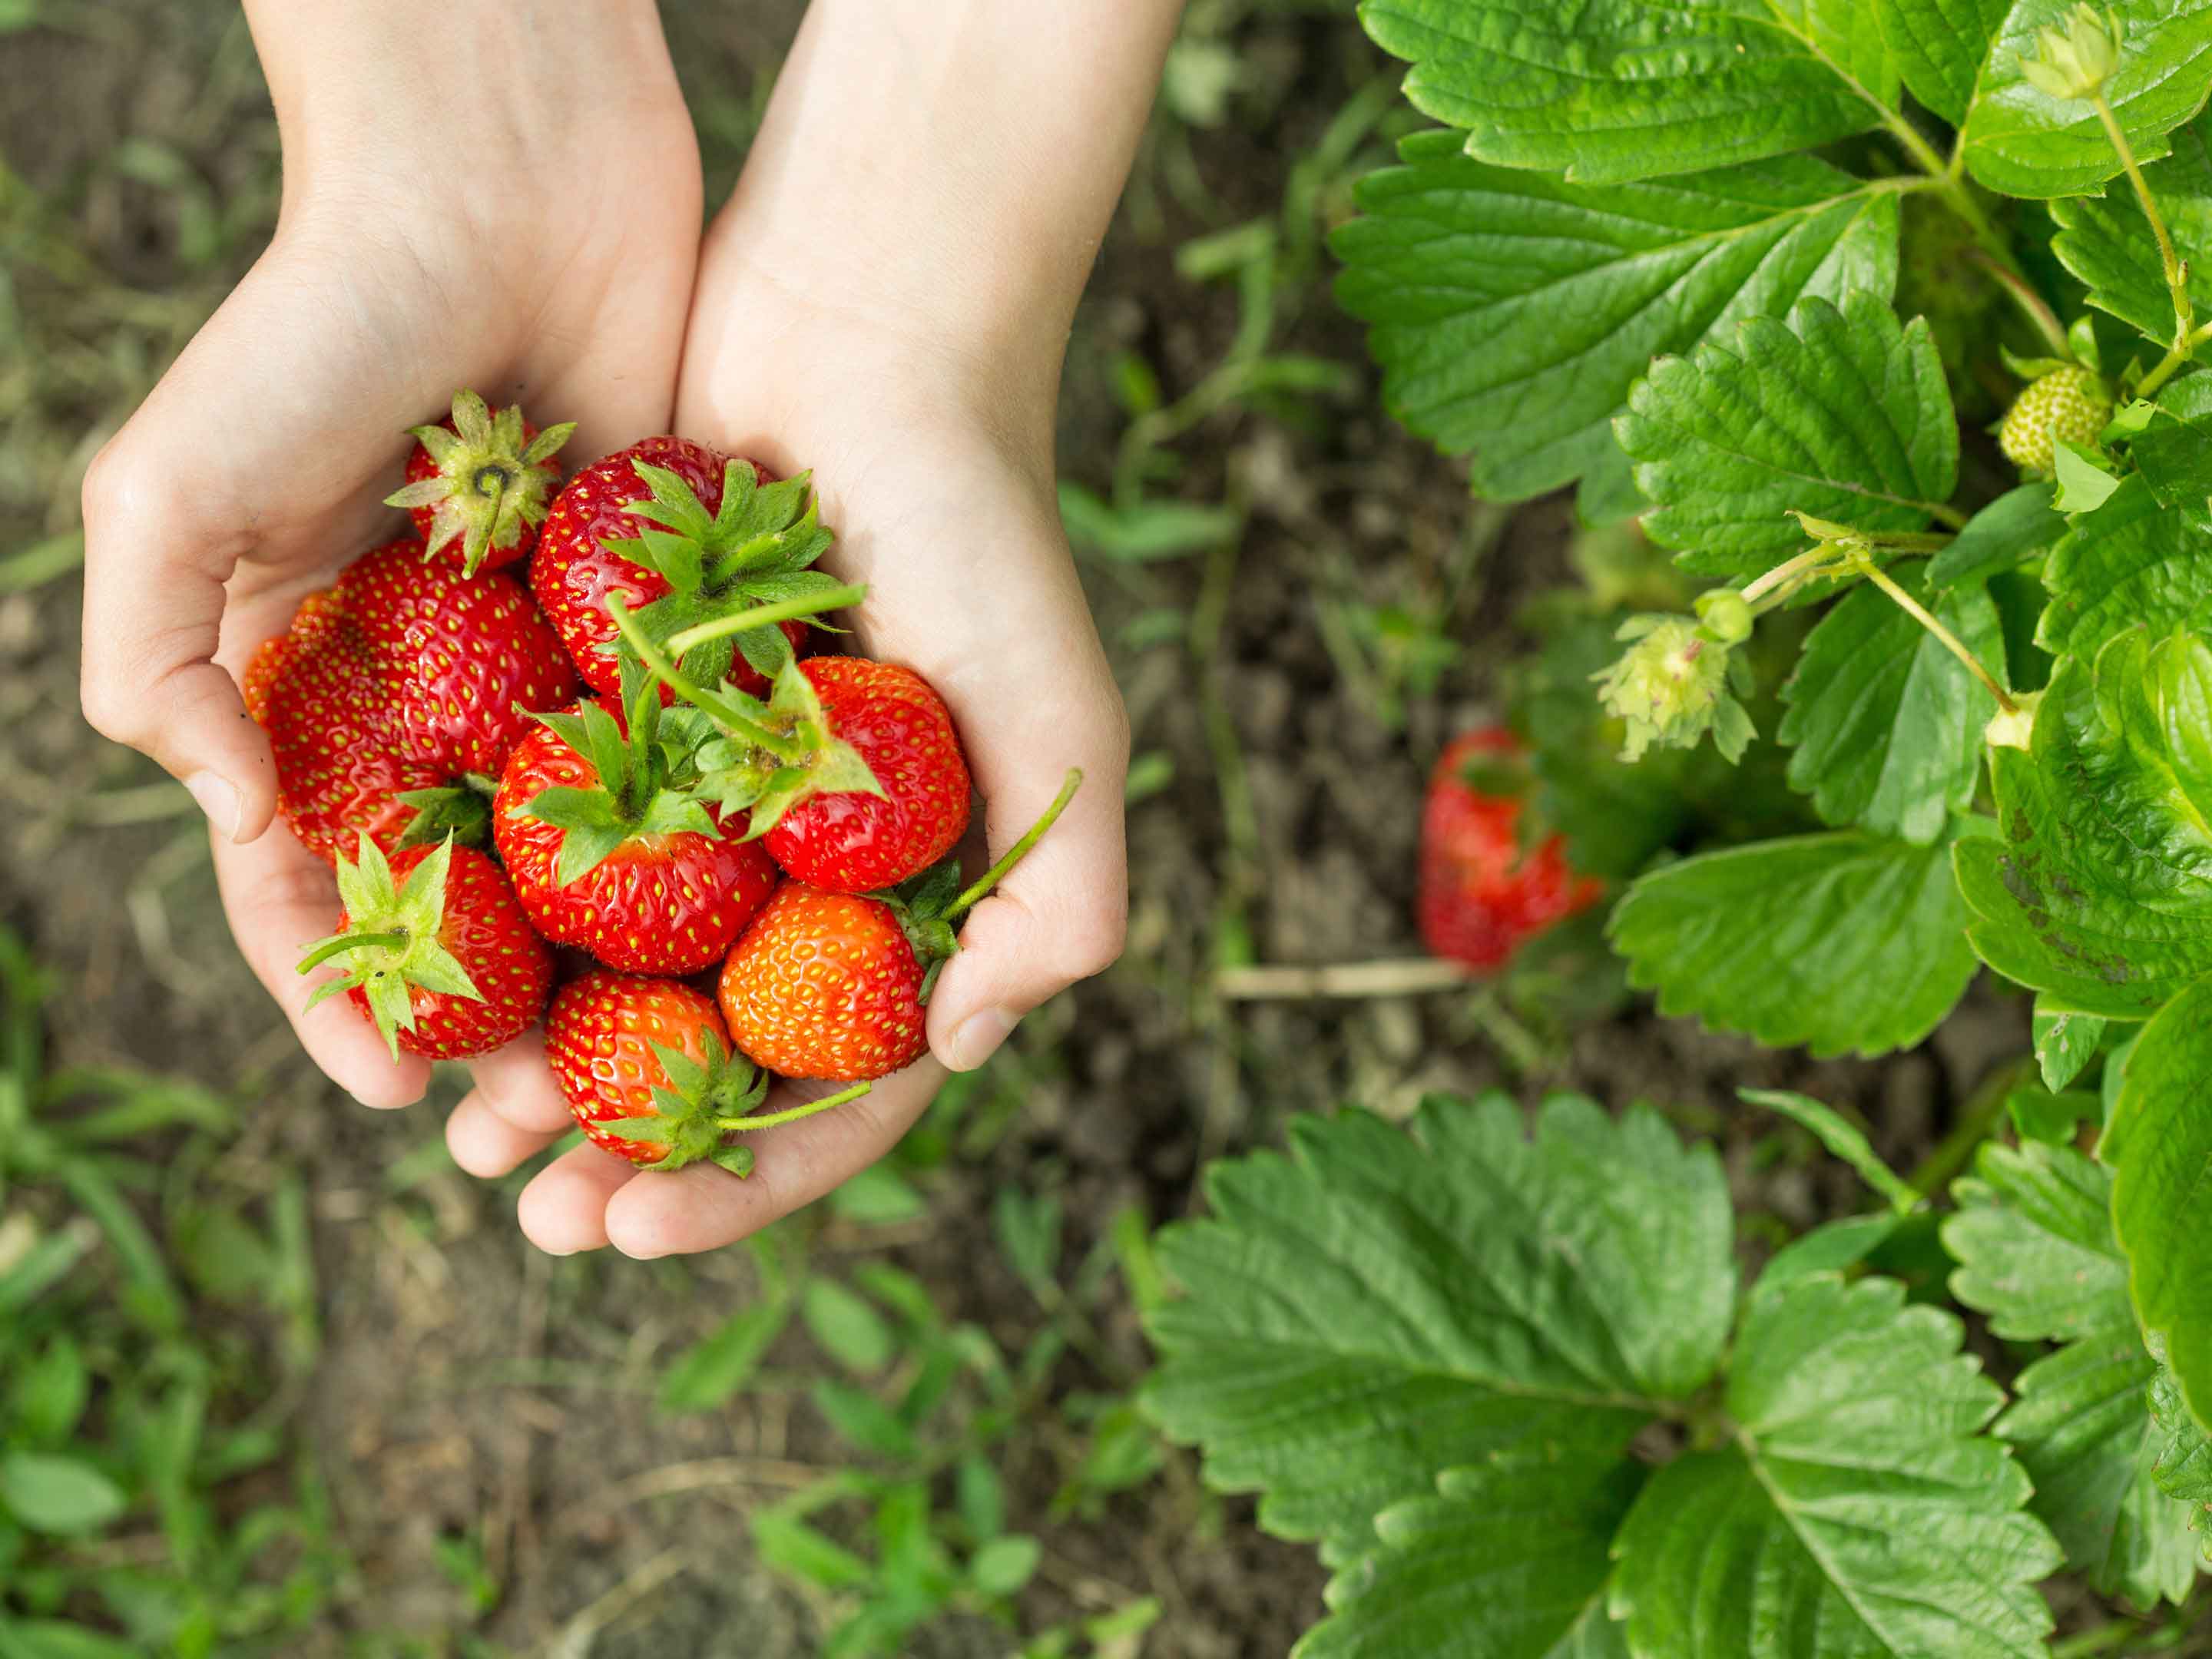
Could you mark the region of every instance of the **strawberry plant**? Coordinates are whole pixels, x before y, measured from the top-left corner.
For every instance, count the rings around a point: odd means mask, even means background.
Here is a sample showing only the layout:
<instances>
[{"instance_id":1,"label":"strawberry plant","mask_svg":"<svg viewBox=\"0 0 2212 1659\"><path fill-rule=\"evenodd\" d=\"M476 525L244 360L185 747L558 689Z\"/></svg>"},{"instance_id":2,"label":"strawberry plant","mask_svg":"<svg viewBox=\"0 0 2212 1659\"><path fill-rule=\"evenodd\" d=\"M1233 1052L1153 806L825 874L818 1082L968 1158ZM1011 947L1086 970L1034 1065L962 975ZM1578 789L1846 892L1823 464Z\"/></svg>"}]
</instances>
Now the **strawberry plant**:
<instances>
[{"instance_id":1,"label":"strawberry plant","mask_svg":"<svg viewBox=\"0 0 2212 1659\"><path fill-rule=\"evenodd\" d=\"M2010 1097L2015 1146L1992 1142L1948 1193L1905 1188L1834 1113L1793 1097L1764 1100L1810 1124L1892 1202L1797 1240L1740 1291L1718 1166L1640 1109L1617 1123L1578 1100L1547 1103L1529 1143L1504 1102L1431 1103L1405 1133L1363 1117L1298 1126L1291 1161L1265 1154L1214 1171L1213 1219L1170 1231L1163 1255L1189 1296L1156 1314L1155 1413L1280 1534L1316 1541L1340 1576L1302 1655L2002 1655L2041 1653L2053 1621L2037 1583L2061 1569L2138 1610L2190 1595L2211 1403L2212 1115L2212 7L2134 0L2103 11L2045 0L1771 0L1763 5L1368 0L1361 16L1427 117L1336 234L1341 301L1368 325L1391 412L1467 464L1476 495L1512 501L1571 486L1586 525L1636 524L1699 592L1614 616L1609 643L1563 629L1548 643L1519 722L1538 783L1534 821L1563 835L1570 867L1621 883L1607 934L1659 1011L1817 1057L1888 1054L1928 1038L1983 969L2033 997L2031 1042L2042 1085ZM2002 1392L1963 1352L1960 1322L1867 1264L1909 1233L1949 1259L1936 1282L2008 1343L2053 1343Z\"/></svg>"}]
</instances>

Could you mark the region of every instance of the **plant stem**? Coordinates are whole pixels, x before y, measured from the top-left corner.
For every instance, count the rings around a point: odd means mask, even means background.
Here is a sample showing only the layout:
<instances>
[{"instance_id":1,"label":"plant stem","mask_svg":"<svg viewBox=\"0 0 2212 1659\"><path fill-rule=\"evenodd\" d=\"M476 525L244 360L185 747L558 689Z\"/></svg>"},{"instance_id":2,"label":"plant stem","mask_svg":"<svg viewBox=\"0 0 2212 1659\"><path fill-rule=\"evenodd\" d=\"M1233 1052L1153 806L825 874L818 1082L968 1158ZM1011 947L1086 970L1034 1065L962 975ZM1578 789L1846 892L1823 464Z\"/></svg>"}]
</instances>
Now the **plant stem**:
<instances>
[{"instance_id":1,"label":"plant stem","mask_svg":"<svg viewBox=\"0 0 2212 1659\"><path fill-rule=\"evenodd\" d=\"M1909 1176L1907 1184L1915 1191L1933 1200L1972 1161L1977 1150L2002 1121L2006 1104L2014 1090L2034 1076L2035 1061L2030 1055L2005 1066L1990 1076L1966 1102L1954 1127Z\"/></svg>"},{"instance_id":2,"label":"plant stem","mask_svg":"<svg viewBox=\"0 0 2212 1659\"><path fill-rule=\"evenodd\" d=\"M709 691L687 678L638 625L619 596L610 596L605 605L620 635L650 671L680 696L707 713L736 735L786 761L799 758L796 745L768 730L728 699Z\"/></svg>"},{"instance_id":3,"label":"plant stem","mask_svg":"<svg viewBox=\"0 0 2212 1659\"><path fill-rule=\"evenodd\" d=\"M408 943L409 934L402 930L381 933L335 935L315 946L299 963L296 972L305 974L336 957L355 950L397 948Z\"/></svg>"},{"instance_id":4,"label":"plant stem","mask_svg":"<svg viewBox=\"0 0 2212 1659\"><path fill-rule=\"evenodd\" d=\"M2196 348L2212 339L2212 321L2196 328L2175 344L2136 387L2136 394L2142 397L2152 396L2178 370L2191 360Z\"/></svg>"},{"instance_id":5,"label":"plant stem","mask_svg":"<svg viewBox=\"0 0 2212 1659\"><path fill-rule=\"evenodd\" d=\"M2055 312L2020 272L1993 255L1985 247L1976 247L1972 255L2008 291L2036 326L2055 354L2071 361L2072 347Z\"/></svg>"},{"instance_id":6,"label":"plant stem","mask_svg":"<svg viewBox=\"0 0 2212 1659\"><path fill-rule=\"evenodd\" d=\"M2140 1637L2157 1633L2136 1621L2116 1620L2052 1644L2049 1650L2050 1659L2089 1659L2110 1652Z\"/></svg>"},{"instance_id":7,"label":"plant stem","mask_svg":"<svg viewBox=\"0 0 2212 1659\"><path fill-rule=\"evenodd\" d=\"M1862 575L1881 589L1888 597L1952 653L1993 696L2006 714L2018 714L2018 706L2008 693L1953 632L1869 558L1860 556L1852 560Z\"/></svg>"},{"instance_id":8,"label":"plant stem","mask_svg":"<svg viewBox=\"0 0 2212 1659\"><path fill-rule=\"evenodd\" d=\"M716 1126L727 1132L744 1133L780 1126L805 1119L861 1097L872 1091L872 1083L860 1082L827 1097L776 1112L762 1115L716 1118Z\"/></svg>"},{"instance_id":9,"label":"plant stem","mask_svg":"<svg viewBox=\"0 0 2212 1659\"><path fill-rule=\"evenodd\" d=\"M1080 787L1084 775L1080 769L1070 769L1057 796L1039 819L977 881L963 891L943 914L945 921L956 921L988 894L995 885L1021 861L1062 813Z\"/></svg>"},{"instance_id":10,"label":"plant stem","mask_svg":"<svg viewBox=\"0 0 2212 1659\"><path fill-rule=\"evenodd\" d=\"M1741 590L1741 597L1748 603L1755 603L1770 592L1784 586L1795 578L1811 570L1832 556L1826 544L1823 544L1800 554L1759 576Z\"/></svg>"},{"instance_id":11,"label":"plant stem","mask_svg":"<svg viewBox=\"0 0 2212 1659\"><path fill-rule=\"evenodd\" d=\"M2154 232L2160 253L2163 270L2177 319L2175 345L2178 350L2193 329L2192 302L2187 289L2187 266L2179 258L2167 228L2128 139L2101 88L2094 96L2094 106L2136 193L2140 204Z\"/></svg>"},{"instance_id":12,"label":"plant stem","mask_svg":"<svg viewBox=\"0 0 2212 1659\"><path fill-rule=\"evenodd\" d=\"M1218 995L1232 1000L1402 996L1465 988L1477 977L1474 970L1460 963L1432 957L1322 964L1276 964L1222 968L1214 974L1213 987Z\"/></svg>"},{"instance_id":13,"label":"plant stem","mask_svg":"<svg viewBox=\"0 0 2212 1659\"><path fill-rule=\"evenodd\" d=\"M704 623L670 636L666 650L679 659L699 644L770 626L784 621L810 617L822 612L849 607L865 599L867 591L866 585L850 585L759 606Z\"/></svg>"}]
</instances>

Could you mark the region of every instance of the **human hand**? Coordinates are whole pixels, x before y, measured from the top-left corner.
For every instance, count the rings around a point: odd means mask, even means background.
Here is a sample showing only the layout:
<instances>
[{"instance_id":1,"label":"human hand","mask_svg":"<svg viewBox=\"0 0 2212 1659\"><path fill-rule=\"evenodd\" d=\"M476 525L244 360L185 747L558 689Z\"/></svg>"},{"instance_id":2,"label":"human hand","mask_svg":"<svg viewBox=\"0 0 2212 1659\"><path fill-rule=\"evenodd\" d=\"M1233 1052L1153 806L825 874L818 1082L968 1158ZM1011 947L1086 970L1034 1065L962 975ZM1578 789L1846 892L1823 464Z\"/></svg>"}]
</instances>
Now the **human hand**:
<instances>
[{"instance_id":1,"label":"human hand","mask_svg":"<svg viewBox=\"0 0 2212 1659\"><path fill-rule=\"evenodd\" d=\"M276 793L268 744L244 713L235 680L257 644L284 629L299 599L401 524L379 501L396 485L410 425L442 414L455 386L475 386L496 404L520 399L539 422L580 422L561 459L569 468L668 424L698 244L701 194L697 149L651 5L635 0L562 11L556 28L471 0L381 0L378 7L248 6L278 114L286 162L283 209L272 245L88 471L82 700L88 720L105 734L149 753L189 787L212 820L217 878L240 948L325 1073L365 1104L397 1107L422 1095L428 1064L390 1055L371 1028L337 1000L306 1012L310 984L293 970L301 945L328 932L338 908L331 872L284 832L269 833ZM478 1089L544 1105L552 1084L532 1036L477 1065ZM465 40L466 52L425 46Z\"/></svg>"}]
</instances>

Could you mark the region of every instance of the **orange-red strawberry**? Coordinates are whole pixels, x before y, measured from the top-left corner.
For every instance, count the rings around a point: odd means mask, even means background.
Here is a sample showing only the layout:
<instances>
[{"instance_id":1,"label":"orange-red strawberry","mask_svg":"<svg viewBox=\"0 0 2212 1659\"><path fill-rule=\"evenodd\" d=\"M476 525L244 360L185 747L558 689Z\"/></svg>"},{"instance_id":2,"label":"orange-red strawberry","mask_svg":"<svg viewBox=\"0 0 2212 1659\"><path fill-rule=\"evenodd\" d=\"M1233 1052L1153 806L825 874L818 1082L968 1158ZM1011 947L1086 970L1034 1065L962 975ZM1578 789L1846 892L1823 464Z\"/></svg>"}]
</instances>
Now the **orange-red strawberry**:
<instances>
[{"instance_id":1,"label":"orange-red strawberry","mask_svg":"<svg viewBox=\"0 0 2212 1659\"><path fill-rule=\"evenodd\" d=\"M528 556L560 478L556 453L574 430L574 422L540 430L526 420L517 404L491 413L477 393L462 389L453 395L451 415L444 421L409 428L416 441L405 466L406 484L385 503L408 510L430 556L457 562L466 574L515 562Z\"/></svg>"},{"instance_id":2,"label":"orange-red strawberry","mask_svg":"<svg viewBox=\"0 0 2212 1659\"><path fill-rule=\"evenodd\" d=\"M1081 781L1073 771L1051 808L981 879L963 890L957 860L949 858L899 889L871 896L830 892L795 881L781 887L730 953L718 983L719 1001L732 1038L739 1051L775 1073L793 1078L871 1079L899 1070L919 1058L927 1046L925 1007L940 967L957 951L955 926L1021 859L1059 816Z\"/></svg>"},{"instance_id":3,"label":"orange-red strawberry","mask_svg":"<svg viewBox=\"0 0 2212 1659\"><path fill-rule=\"evenodd\" d=\"M682 788L690 775L682 727L699 718L688 710L664 714L654 683L632 666L628 719L592 702L563 714L540 715L541 726L516 745L493 803L493 836L526 914L548 938L588 951L609 965L640 973L678 975L699 971L719 961L766 900L780 878L773 861L757 842L742 838L744 814L724 819Z\"/></svg>"},{"instance_id":4,"label":"orange-red strawberry","mask_svg":"<svg viewBox=\"0 0 2212 1659\"><path fill-rule=\"evenodd\" d=\"M280 812L304 845L330 861L365 832L389 852L415 829L428 799L404 798L454 784L470 775L495 778L531 723L520 708L556 708L574 696L575 678L558 641L521 585L499 572L467 578L449 565L423 562L421 543L404 539L371 551L344 569L337 584L303 600L288 633L262 645L243 678L246 706L269 734L275 759ZM435 813L422 827L442 830L447 815Z\"/></svg>"},{"instance_id":5,"label":"orange-red strawberry","mask_svg":"<svg viewBox=\"0 0 2212 1659\"><path fill-rule=\"evenodd\" d=\"M547 1017L545 1042L548 1062L577 1122L589 1139L606 1152L648 1169L668 1172L706 1158L742 1177L753 1168L753 1152L728 1137L811 1115L866 1093L866 1085L781 1112L750 1115L765 1097L770 1079L742 1057L732 1054L714 1000L678 981L628 975L594 969L562 988Z\"/></svg>"},{"instance_id":6,"label":"orange-red strawberry","mask_svg":"<svg viewBox=\"0 0 2212 1659\"><path fill-rule=\"evenodd\" d=\"M1491 726L1464 733L1447 746L1431 774L1424 810L1417 907L1421 935L1431 953L1482 969L1505 963L1526 939L1598 901L1603 884L1575 873L1567 862L1564 841L1556 833L1524 846L1522 818L1528 779L1522 747L1509 731Z\"/></svg>"},{"instance_id":7,"label":"orange-red strawberry","mask_svg":"<svg viewBox=\"0 0 2212 1659\"><path fill-rule=\"evenodd\" d=\"M372 838L359 839L357 863L340 856L336 866L343 911L334 934L307 948L300 972L335 962L345 970L318 988L309 1006L342 991L382 1034L395 1056L402 1050L436 1060L459 1060L489 1052L514 1039L539 1016L552 986L552 952L527 923L499 868L482 853L447 842L408 848L387 862Z\"/></svg>"},{"instance_id":8,"label":"orange-red strawberry","mask_svg":"<svg viewBox=\"0 0 2212 1659\"><path fill-rule=\"evenodd\" d=\"M580 471L556 497L541 533L531 576L535 591L590 687L605 696L618 693L618 672L606 599L616 596L634 611L650 639L663 642L681 630L762 605L834 589L835 580L810 568L833 540L819 522L807 475L784 481L755 463L679 437L647 438ZM686 666L708 686L726 678L749 694L764 693L780 661L808 641L808 624L793 620L737 637L709 641L685 655Z\"/></svg>"}]
</instances>

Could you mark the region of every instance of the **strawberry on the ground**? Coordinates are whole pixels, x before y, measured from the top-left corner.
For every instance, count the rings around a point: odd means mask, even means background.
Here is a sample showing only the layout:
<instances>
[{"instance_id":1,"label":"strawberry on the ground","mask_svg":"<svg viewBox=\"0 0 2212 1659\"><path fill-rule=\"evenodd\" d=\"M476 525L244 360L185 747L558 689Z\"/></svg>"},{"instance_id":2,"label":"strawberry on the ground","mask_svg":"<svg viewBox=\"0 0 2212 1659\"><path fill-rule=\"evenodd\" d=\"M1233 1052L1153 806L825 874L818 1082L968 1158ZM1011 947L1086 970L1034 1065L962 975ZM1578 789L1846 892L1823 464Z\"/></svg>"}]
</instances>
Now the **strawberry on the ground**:
<instances>
[{"instance_id":1,"label":"strawberry on the ground","mask_svg":"<svg viewBox=\"0 0 2212 1659\"><path fill-rule=\"evenodd\" d=\"M1013 867L1056 819L1081 782L1080 772L1073 772L1045 816L980 880L963 890L957 860L949 858L896 890L866 896L826 891L796 881L781 887L731 952L719 981L719 1001L738 1050L780 1076L811 1079L871 1079L902 1069L927 1048L925 1007L940 968L957 951L956 924Z\"/></svg>"},{"instance_id":2,"label":"strawberry on the ground","mask_svg":"<svg viewBox=\"0 0 2212 1659\"><path fill-rule=\"evenodd\" d=\"M406 462L404 486L385 502L409 512L430 556L458 562L465 574L514 563L528 556L561 478L556 453L574 433L575 422L564 422L541 431L525 419L518 404L492 413L477 393L465 389L455 392L448 418L409 429L416 442Z\"/></svg>"},{"instance_id":3,"label":"strawberry on the ground","mask_svg":"<svg viewBox=\"0 0 2212 1659\"><path fill-rule=\"evenodd\" d=\"M403 844L417 825L441 832L465 805L471 776L485 793L531 724L520 709L557 708L575 696L574 672L556 639L521 585L501 572L466 578L449 564L423 562L421 543L406 539L374 550L346 568L333 587L307 596L286 633L260 647L243 677L246 703L272 743L281 814L303 844L329 861L365 832L387 852ZM452 790L449 805L436 805L428 792Z\"/></svg>"},{"instance_id":4,"label":"strawberry on the ground","mask_svg":"<svg viewBox=\"0 0 2212 1659\"><path fill-rule=\"evenodd\" d=\"M1555 833L1524 847L1522 823L1530 779L1521 744L1505 728L1488 727L1464 733L1447 746L1431 775L1423 815L1417 909L1421 935L1431 953L1482 969L1499 967L1528 939L1598 901L1603 884L1576 874L1567 862L1564 840Z\"/></svg>"},{"instance_id":5,"label":"strawberry on the ground","mask_svg":"<svg viewBox=\"0 0 2212 1659\"><path fill-rule=\"evenodd\" d=\"M705 1158L742 1177L753 1168L753 1152L728 1137L811 1115L866 1093L866 1086L783 1112L750 1115L765 1097L770 1079L750 1062L732 1052L714 1000L679 981L593 969L561 989L545 1022L545 1052L556 1081L585 1136L603 1150L650 1170L671 1172Z\"/></svg>"},{"instance_id":6,"label":"strawberry on the ground","mask_svg":"<svg viewBox=\"0 0 2212 1659\"><path fill-rule=\"evenodd\" d=\"M605 696L617 694L615 632L605 605L610 596L620 598L657 642L693 626L760 606L834 589L836 580L810 568L832 542L831 532L820 526L808 474L783 481L759 465L676 436L647 438L579 471L556 495L542 531L531 575L535 591L591 689ZM785 621L780 642L773 628L710 641L686 657L689 670L709 686L728 677L742 690L762 695L787 651L804 650L811 630L804 621Z\"/></svg>"},{"instance_id":7,"label":"strawberry on the ground","mask_svg":"<svg viewBox=\"0 0 2212 1659\"><path fill-rule=\"evenodd\" d=\"M948 710L927 680L902 666L857 658L827 657L784 664L766 704L729 686L712 691L675 662L617 600L609 610L623 639L665 683L720 728L724 738L700 751L702 779L695 792L726 812L749 811L753 836L763 836L776 861L793 878L830 891L871 892L896 886L933 866L957 844L969 822L971 781Z\"/></svg>"},{"instance_id":8,"label":"strawberry on the ground","mask_svg":"<svg viewBox=\"0 0 2212 1659\"><path fill-rule=\"evenodd\" d=\"M655 683L632 660L627 666L629 712L589 702L565 713L538 715L540 725L514 750L493 802L493 836L526 912L547 938L586 950L611 966L640 973L678 975L700 971L720 959L767 899L780 878L773 861L757 842L744 838L744 816L721 817L681 787L692 775L684 726L704 724L692 710L663 711Z\"/></svg>"},{"instance_id":9,"label":"strawberry on the ground","mask_svg":"<svg viewBox=\"0 0 2212 1659\"><path fill-rule=\"evenodd\" d=\"M395 1057L401 1050L435 1060L461 1060L496 1049L520 1035L544 1010L554 976L553 954L525 918L503 874L484 854L447 842L408 848L387 862L373 839L361 836L357 862L341 856L335 866L343 909L334 934L307 947L299 969L303 974L330 962L345 970L316 988L309 1007L343 990L383 1036Z\"/></svg>"}]
</instances>

